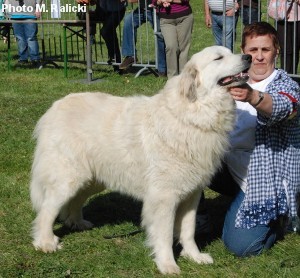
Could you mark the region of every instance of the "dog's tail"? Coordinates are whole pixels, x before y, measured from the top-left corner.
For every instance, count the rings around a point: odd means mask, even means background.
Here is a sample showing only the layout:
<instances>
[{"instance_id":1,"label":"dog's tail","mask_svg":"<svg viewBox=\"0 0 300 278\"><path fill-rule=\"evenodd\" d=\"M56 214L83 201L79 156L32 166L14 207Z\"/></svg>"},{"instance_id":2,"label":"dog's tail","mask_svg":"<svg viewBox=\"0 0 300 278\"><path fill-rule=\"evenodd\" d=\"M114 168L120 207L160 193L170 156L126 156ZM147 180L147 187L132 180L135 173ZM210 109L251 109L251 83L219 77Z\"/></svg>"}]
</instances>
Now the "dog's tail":
<instances>
[{"instance_id":1,"label":"dog's tail","mask_svg":"<svg viewBox=\"0 0 300 278\"><path fill-rule=\"evenodd\" d=\"M40 179L37 174L33 166L32 172L32 176L30 186L30 196L33 208L37 213L40 209L43 203L44 199L44 193L43 186L41 186Z\"/></svg>"},{"instance_id":2,"label":"dog's tail","mask_svg":"<svg viewBox=\"0 0 300 278\"><path fill-rule=\"evenodd\" d=\"M46 190L44 184L48 179L48 169L52 165L45 159L47 156L47 144L43 141L50 135L45 132L45 126L46 126L45 122L47 118L45 113L40 119L35 127L33 134L33 139L36 140L36 144L32 166L31 172L30 195L31 200L33 208L36 212L39 212L41 208L45 198Z\"/></svg>"},{"instance_id":3,"label":"dog's tail","mask_svg":"<svg viewBox=\"0 0 300 278\"><path fill-rule=\"evenodd\" d=\"M37 127L35 130L34 136L37 140L37 144L35 149L31 172L30 195L31 200L33 208L37 213L41 208L44 201L46 192L44 183L48 180L48 168L51 167L49 161L45 160L45 156L47 158L46 149L42 147L40 135L37 131Z\"/></svg>"}]
</instances>

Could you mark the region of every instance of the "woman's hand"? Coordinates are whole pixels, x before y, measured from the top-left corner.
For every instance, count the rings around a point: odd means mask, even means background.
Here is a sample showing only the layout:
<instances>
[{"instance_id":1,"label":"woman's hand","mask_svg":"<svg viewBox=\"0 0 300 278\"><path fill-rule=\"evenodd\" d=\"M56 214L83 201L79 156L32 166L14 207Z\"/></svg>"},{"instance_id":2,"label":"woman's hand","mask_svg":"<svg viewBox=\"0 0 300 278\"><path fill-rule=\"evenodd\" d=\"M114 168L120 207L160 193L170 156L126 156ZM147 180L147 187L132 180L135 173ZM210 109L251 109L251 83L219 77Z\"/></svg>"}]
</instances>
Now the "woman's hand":
<instances>
[{"instance_id":1,"label":"woman's hand","mask_svg":"<svg viewBox=\"0 0 300 278\"><path fill-rule=\"evenodd\" d=\"M229 92L235 101L247 102L251 105L258 111L266 116L271 116L273 108L273 104L272 97L267 93L262 93L257 90L252 89L247 83L243 85L238 87L233 87L229 89Z\"/></svg>"},{"instance_id":2,"label":"woman's hand","mask_svg":"<svg viewBox=\"0 0 300 278\"><path fill-rule=\"evenodd\" d=\"M238 11L239 7L239 4L237 3L235 3L235 6L233 8L226 11L226 16L234 16L234 14Z\"/></svg>"},{"instance_id":3,"label":"woman's hand","mask_svg":"<svg viewBox=\"0 0 300 278\"><path fill-rule=\"evenodd\" d=\"M234 100L245 102L249 102L251 105L251 101L255 98L254 90L247 84L245 84L239 87L233 87L229 89L229 91Z\"/></svg>"},{"instance_id":4,"label":"woman's hand","mask_svg":"<svg viewBox=\"0 0 300 278\"><path fill-rule=\"evenodd\" d=\"M173 1L174 0L159 0L157 1L157 5L159 5L165 7L165 8L170 6Z\"/></svg>"}]
</instances>

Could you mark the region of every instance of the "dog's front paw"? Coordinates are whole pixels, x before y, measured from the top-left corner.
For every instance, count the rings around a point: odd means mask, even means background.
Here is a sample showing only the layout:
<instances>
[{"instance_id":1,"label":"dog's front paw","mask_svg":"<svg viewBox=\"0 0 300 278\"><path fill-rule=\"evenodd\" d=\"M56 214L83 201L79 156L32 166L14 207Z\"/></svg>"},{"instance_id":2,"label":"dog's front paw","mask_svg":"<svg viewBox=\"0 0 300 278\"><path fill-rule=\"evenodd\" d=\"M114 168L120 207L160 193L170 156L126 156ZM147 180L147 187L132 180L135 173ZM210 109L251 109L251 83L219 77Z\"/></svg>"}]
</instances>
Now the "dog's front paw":
<instances>
[{"instance_id":1,"label":"dog's front paw","mask_svg":"<svg viewBox=\"0 0 300 278\"><path fill-rule=\"evenodd\" d=\"M165 263L167 264L159 264L157 265L159 270L162 274L180 274L180 268L176 265L178 264Z\"/></svg>"},{"instance_id":2,"label":"dog's front paw","mask_svg":"<svg viewBox=\"0 0 300 278\"><path fill-rule=\"evenodd\" d=\"M54 237L50 240L51 239L45 240L35 240L34 239L33 244L36 250L39 250L45 253L52 253L62 248L62 243L59 243L59 238L56 236L52 236Z\"/></svg>"},{"instance_id":3,"label":"dog's front paw","mask_svg":"<svg viewBox=\"0 0 300 278\"><path fill-rule=\"evenodd\" d=\"M212 264L213 262L213 258L207 253L199 253L197 256L192 258L194 261L200 264Z\"/></svg>"},{"instance_id":4,"label":"dog's front paw","mask_svg":"<svg viewBox=\"0 0 300 278\"><path fill-rule=\"evenodd\" d=\"M192 259L194 261L200 264L212 264L213 262L213 258L207 253L202 253L197 250L193 250L193 253L192 251L188 252L186 250L182 250L181 255L181 256Z\"/></svg>"}]
</instances>

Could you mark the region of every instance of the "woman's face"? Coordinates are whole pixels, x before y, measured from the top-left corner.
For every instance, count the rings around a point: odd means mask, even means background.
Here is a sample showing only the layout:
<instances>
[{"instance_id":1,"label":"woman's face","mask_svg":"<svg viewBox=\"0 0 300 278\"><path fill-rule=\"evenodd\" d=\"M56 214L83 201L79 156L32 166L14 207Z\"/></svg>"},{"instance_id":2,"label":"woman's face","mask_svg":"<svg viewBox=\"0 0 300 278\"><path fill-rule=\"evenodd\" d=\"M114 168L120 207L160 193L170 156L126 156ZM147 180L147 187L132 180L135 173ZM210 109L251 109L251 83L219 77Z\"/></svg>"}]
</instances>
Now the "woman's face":
<instances>
[{"instance_id":1,"label":"woman's face","mask_svg":"<svg viewBox=\"0 0 300 278\"><path fill-rule=\"evenodd\" d=\"M252 57L252 63L248 73L249 73L249 83L255 83L265 79L266 78L271 75L274 70L275 66L275 60L278 54L278 50L274 47L272 39L269 35L263 35L265 36L247 37L246 40L245 46L243 50L244 54L250 54Z\"/></svg>"}]
</instances>

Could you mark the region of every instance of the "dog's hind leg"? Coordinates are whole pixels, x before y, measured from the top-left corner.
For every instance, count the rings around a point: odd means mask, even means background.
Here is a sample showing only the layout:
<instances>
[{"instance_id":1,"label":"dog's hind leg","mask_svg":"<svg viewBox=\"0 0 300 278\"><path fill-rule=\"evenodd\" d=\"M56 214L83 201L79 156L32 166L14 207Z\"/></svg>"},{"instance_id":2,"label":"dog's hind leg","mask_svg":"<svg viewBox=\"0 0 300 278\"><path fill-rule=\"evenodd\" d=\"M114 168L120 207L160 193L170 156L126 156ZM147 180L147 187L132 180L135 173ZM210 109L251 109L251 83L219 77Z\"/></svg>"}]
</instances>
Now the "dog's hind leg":
<instances>
[{"instance_id":1,"label":"dog's hind leg","mask_svg":"<svg viewBox=\"0 0 300 278\"><path fill-rule=\"evenodd\" d=\"M198 263L202 263L207 264L213 263L213 259L209 254L205 253L201 253L198 248L194 238L195 234L196 216L197 209L202 191L201 190L193 193L180 204L177 211L175 223L175 233L181 244L183 248L181 255L185 257L191 258L193 260Z\"/></svg>"},{"instance_id":2,"label":"dog's hind leg","mask_svg":"<svg viewBox=\"0 0 300 278\"><path fill-rule=\"evenodd\" d=\"M98 185L92 183L79 190L75 196L65 205L63 207L61 210L60 214L60 218L65 224L68 227L75 230L82 230L89 229L93 227L92 223L84 219L83 218L82 212L82 208L87 199L91 196L104 190L104 186Z\"/></svg>"},{"instance_id":3,"label":"dog's hind leg","mask_svg":"<svg viewBox=\"0 0 300 278\"><path fill-rule=\"evenodd\" d=\"M45 196L37 215L33 223L32 233L33 239L33 245L35 246L36 250L40 250L46 253L53 252L62 247L59 243L59 238L53 234L53 225L55 220L58 215L60 210L64 203L68 202L68 193L60 194L58 190L54 190L51 188L45 191ZM67 186L63 187L67 189Z\"/></svg>"},{"instance_id":4,"label":"dog's hind leg","mask_svg":"<svg viewBox=\"0 0 300 278\"><path fill-rule=\"evenodd\" d=\"M154 259L160 272L164 274L179 274L180 270L175 261L172 247L173 245L173 235L176 205L177 200L176 196L172 196L172 193L159 191L152 188L145 195L142 214L142 223L146 230L147 234L147 244L153 249Z\"/></svg>"},{"instance_id":5,"label":"dog's hind leg","mask_svg":"<svg viewBox=\"0 0 300 278\"><path fill-rule=\"evenodd\" d=\"M53 234L53 225L63 206L68 203L70 199L74 197L80 189L84 182L83 178L76 177L76 173L74 172L67 176L63 171L52 171L57 175L39 175L40 170L35 169L32 182L32 185L36 185L32 189L35 190L38 183L43 192L42 200L37 208L36 206L37 216L33 223L32 233L33 239L33 244L37 250L40 250L46 253L53 252L62 247L59 243L59 238Z\"/></svg>"}]
</instances>

